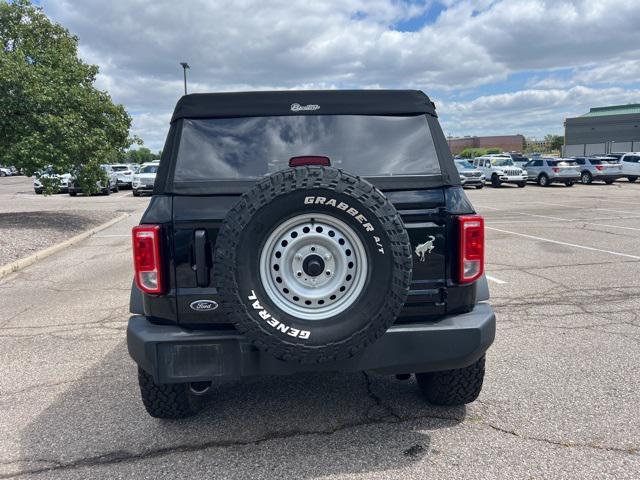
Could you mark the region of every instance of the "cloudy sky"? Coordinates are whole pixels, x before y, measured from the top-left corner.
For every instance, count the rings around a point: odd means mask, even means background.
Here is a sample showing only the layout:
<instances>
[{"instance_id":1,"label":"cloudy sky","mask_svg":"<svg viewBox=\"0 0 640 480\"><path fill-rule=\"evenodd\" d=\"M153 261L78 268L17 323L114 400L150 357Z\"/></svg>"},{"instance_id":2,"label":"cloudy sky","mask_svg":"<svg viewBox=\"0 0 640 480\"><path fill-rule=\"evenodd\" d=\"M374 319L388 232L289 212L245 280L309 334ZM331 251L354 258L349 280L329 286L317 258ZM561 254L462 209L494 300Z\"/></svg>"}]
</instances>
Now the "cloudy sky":
<instances>
[{"instance_id":1,"label":"cloudy sky","mask_svg":"<svg viewBox=\"0 0 640 480\"><path fill-rule=\"evenodd\" d=\"M582 114L592 106L640 102L640 0L545 1L541 0L419 1L381 0L247 0L227 1L195 0L39 0L47 14L79 37L81 57L100 66L98 87L109 91L116 102L123 103L134 118L133 131L152 149L162 148L172 109L183 90L180 61L189 61L189 92L308 88L415 88L424 90L436 103L446 135L519 134L541 138L547 133L562 133L564 117Z\"/></svg>"}]
</instances>

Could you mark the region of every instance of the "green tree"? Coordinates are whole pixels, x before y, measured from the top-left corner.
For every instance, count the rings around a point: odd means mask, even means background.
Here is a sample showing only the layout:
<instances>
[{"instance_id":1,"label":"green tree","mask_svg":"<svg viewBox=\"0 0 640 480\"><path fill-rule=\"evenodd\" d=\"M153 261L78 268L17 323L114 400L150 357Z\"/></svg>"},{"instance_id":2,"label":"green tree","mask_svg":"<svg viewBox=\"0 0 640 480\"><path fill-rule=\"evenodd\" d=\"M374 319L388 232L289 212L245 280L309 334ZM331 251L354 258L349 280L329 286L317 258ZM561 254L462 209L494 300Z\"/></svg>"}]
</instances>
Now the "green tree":
<instances>
[{"instance_id":1,"label":"green tree","mask_svg":"<svg viewBox=\"0 0 640 480\"><path fill-rule=\"evenodd\" d=\"M481 148L473 148L469 147L462 150L462 152L458 155L462 158L473 158L488 154L487 149Z\"/></svg>"},{"instance_id":2,"label":"green tree","mask_svg":"<svg viewBox=\"0 0 640 480\"><path fill-rule=\"evenodd\" d=\"M561 148L564 144L564 136L549 134L545 136L545 140L549 146L549 150L554 151L560 150Z\"/></svg>"},{"instance_id":3,"label":"green tree","mask_svg":"<svg viewBox=\"0 0 640 480\"><path fill-rule=\"evenodd\" d=\"M146 147L141 147L137 149L131 149L124 153L124 159L126 163L137 163L139 164L152 161L160 158L162 152L154 153Z\"/></svg>"},{"instance_id":4,"label":"green tree","mask_svg":"<svg viewBox=\"0 0 640 480\"><path fill-rule=\"evenodd\" d=\"M0 1L0 97L0 164L14 165L30 175L36 174L49 165L54 173L72 173L81 187L89 193L97 191L96 181L105 179L99 165L120 154L134 142L129 135L131 119L123 106L114 104L108 94L93 87L99 67L84 63L77 55L78 39L63 27L50 21L40 8L33 6L29 0ZM48 184L48 191L54 190L55 185Z\"/></svg>"}]
</instances>

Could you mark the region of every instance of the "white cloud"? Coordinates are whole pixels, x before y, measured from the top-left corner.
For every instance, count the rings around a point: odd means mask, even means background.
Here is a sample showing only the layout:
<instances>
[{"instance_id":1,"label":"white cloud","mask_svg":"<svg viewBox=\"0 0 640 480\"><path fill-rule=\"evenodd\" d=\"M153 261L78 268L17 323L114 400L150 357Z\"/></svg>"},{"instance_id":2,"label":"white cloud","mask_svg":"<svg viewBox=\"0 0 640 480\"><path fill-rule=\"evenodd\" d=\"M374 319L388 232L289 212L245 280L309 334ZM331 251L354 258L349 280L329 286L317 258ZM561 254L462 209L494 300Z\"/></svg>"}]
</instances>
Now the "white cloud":
<instances>
[{"instance_id":1,"label":"white cloud","mask_svg":"<svg viewBox=\"0 0 640 480\"><path fill-rule=\"evenodd\" d=\"M417 88L438 93L447 101L460 92L502 82L512 73L533 70L538 77L536 89L557 90L561 77L552 82L555 69L572 69L585 74L585 80L565 82L563 86L604 82L613 73L605 67L610 62L640 58L640 10L633 0L567 1L520 0L502 1L451 1L438 20L415 32L396 31L391 25L421 15L431 7L432 1L403 3L395 0L337 0L322 2L306 2L243 0L235 3L194 0L189 2L128 0L42 0L45 12L79 36L82 57L101 67L98 85L108 90L116 101L124 103L134 117L134 132L144 138L151 148L161 148L167 125L155 132L152 117L167 119L182 90L182 73L178 61L189 61L189 91L215 91L294 88L361 87ZM639 66L628 64L626 81L633 83Z\"/></svg>"},{"instance_id":2,"label":"white cloud","mask_svg":"<svg viewBox=\"0 0 640 480\"><path fill-rule=\"evenodd\" d=\"M443 102L437 105L439 112L444 112L441 119L445 132L457 135L472 132L476 134L510 134L521 133L540 137L547 133L562 133L564 118L584 114L593 106L631 103L640 98L640 89L625 89L620 87L594 88L583 86L575 86L568 89L531 89L510 93L483 96L467 102Z\"/></svg>"}]
</instances>

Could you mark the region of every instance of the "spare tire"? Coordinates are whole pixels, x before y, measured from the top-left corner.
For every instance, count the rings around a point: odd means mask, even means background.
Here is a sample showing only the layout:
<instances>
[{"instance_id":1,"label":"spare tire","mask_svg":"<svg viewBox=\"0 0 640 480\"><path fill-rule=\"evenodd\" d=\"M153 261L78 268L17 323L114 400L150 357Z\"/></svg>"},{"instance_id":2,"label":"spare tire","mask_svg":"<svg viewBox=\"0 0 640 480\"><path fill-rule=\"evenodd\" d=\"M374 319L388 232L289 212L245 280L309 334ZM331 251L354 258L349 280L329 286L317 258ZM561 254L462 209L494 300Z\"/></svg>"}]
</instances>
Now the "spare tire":
<instances>
[{"instance_id":1,"label":"spare tire","mask_svg":"<svg viewBox=\"0 0 640 480\"><path fill-rule=\"evenodd\" d=\"M334 168L324 167L298 167L277 172L260 181L241 197L225 218L216 241L214 256L214 277L222 300L221 307L236 328L258 348L282 360L305 363L329 362L351 357L379 338L394 322L404 305L411 281L412 259L409 238L399 214L382 193L367 181Z\"/></svg>"}]
</instances>

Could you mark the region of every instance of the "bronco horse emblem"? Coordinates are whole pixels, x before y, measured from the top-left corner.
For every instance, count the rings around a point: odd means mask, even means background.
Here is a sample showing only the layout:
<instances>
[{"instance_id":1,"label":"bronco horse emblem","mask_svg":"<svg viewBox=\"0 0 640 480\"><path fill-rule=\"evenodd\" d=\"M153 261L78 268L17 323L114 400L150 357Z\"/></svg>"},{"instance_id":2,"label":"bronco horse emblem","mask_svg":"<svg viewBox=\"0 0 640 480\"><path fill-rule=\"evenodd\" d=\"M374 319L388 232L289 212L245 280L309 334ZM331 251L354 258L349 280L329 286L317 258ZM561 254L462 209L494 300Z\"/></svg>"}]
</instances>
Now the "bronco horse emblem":
<instances>
[{"instance_id":1,"label":"bronco horse emblem","mask_svg":"<svg viewBox=\"0 0 640 480\"><path fill-rule=\"evenodd\" d=\"M429 240L425 242L420 244L415 248L415 252L418 257L420 257L420 261L423 262L425 261L425 255L429 254L434 248L434 244L435 238L433 235L429 235Z\"/></svg>"}]
</instances>

